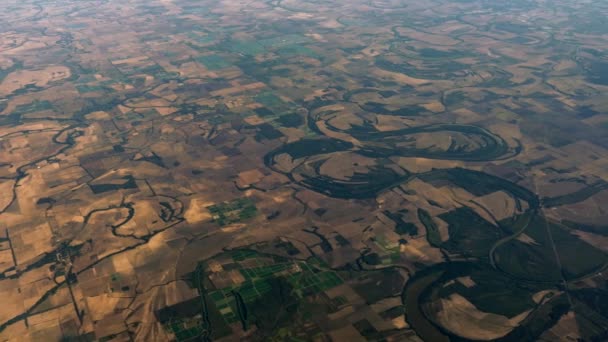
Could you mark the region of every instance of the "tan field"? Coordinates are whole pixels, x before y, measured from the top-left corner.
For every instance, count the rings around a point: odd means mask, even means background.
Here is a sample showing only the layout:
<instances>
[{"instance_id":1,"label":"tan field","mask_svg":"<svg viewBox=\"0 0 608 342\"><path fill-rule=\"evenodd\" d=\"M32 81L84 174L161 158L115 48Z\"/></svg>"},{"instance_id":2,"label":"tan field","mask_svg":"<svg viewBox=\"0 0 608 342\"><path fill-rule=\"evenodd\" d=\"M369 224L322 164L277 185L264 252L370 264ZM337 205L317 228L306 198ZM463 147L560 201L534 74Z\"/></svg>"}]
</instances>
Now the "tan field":
<instances>
[{"instance_id":1,"label":"tan field","mask_svg":"<svg viewBox=\"0 0 608 342\"><path fill-rule=\"evenodd\" d=\"M471 340L600 340L606 336L608 317L600 304L608 300L605 284L608 266L608 119L605 5L596 1L553 1L549 12L544 2L430 1L396 0L310 1L112 0L92 2L5 0L0 7L0 179L0 341L102 341L448 341L447 332Z\"/></svg>"}]
</instances>

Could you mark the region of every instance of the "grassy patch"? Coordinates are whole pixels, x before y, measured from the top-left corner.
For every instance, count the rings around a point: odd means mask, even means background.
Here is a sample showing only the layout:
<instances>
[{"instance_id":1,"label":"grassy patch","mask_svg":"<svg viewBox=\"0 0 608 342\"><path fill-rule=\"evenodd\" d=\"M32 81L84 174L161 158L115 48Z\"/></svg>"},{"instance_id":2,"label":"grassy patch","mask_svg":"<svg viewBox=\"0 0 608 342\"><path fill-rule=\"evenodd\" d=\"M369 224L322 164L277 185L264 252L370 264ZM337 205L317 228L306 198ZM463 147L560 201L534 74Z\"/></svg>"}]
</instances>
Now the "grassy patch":
<instances>
[{"instance_id":1,"label":"grassy patch","mask_svg":"<svg viewBox=\"0 0 608 342\"><path fill-rule=\"evenodd\" d=\"M313 50L301 45L293 45L287 45L282 47L278 49L277 53L282 57L288 57L298 55L303 56L307 56L313 58L318 58L320 55Z\"/></svg>"},{"instance_id":2,"label":"grassy patch","mask_svg":"<svg viewBox=\"0 0 608 342\"><path fill-rule=\"evenodd\" d=\"M304 36L295 34L289 35L284 35L273 38L265 39L259 41L258 43L263 46L267 48L276 48L289 45L294 45L306 43L310 42L310 39Z\"/></svg>"},{"instance_id":3,"label":"grassy patch","mask_svg":"<svg viewBox=\"0 0 608 342\"><path fill-rule=\"evenodd\" d=\"M229 224L235 223L252 218L257 214L257 209L252 201L247 198L242 198L210 206L207 209L212 213L214 222L215 222L222 226Z\"/></svg>"},{"instance_id":4,"label":"grassy patch","mask_svg":"<svg viewBox=\"0 0 608 342\"><path fill-rule=\"evenodd\" d=\"M101 87L103 86L91 85L77 85L76 87L79 93L82 94L94 92L104 91L107 88Z\"/></svg>"},{"instance_id":5,"label":"grassy patch","mask_svg":"<svg viewBox=\"0 0 608 342\"><path fill-rule=\"evenodd\" d=\"M15 111L14 109L13 114L27 114L29 113L53 109L53 108L52 104L48 101L45 100L41 101L36 100L28 104L20 105L16 106Z\"/></svg>"},{"instance_id":6,"label":"grassy patch","mask_svg":"<svg viewBox=\"0 0 608 342\"><path fill-rule=\"evenodd\" d=\"M194 59L198 62L204 65L207 69L212 70L217 70L229 67L231 65L224 57L217 55L208 55L204 56L200 56Z\"/></svg>"},{"instance_id":7,"label":"grassy patch","mask_svg":"<svg viewBox=\"0 0 608 342\"><path fill-rule=\"evenodd\" d=\"M258 324L261 301L269 301L268 297L277 295L280 288L289 289L289 297L298 303L301 298L328 290L343 283L342 278L334 271L326 268L326 266L312 259L308 261L293 261L289 259L280 257L268 257L251 250L238 250L230 253L231 260L221 257L224 262L222 266L224 270L232 272L236 271L242 275L244 281L232 286L224 286L208 292L209 301L214 305L227 324L235 323L239 321L246 327L250 323ZM228 276L225 274L216 274L215 279Z\"/></svg>"},{"instance_id":8,"label":"grassy patch","mask_svg":"<svg viewBox=\"0 0 608 342\"><path fill-rule=\"evenodd\" d=\"M234 41L227 44L228 50L241 54L253 56L254 55L261 54L265 52L265 47L256 42L250 41Z\"/></svg>"}]
</instances>

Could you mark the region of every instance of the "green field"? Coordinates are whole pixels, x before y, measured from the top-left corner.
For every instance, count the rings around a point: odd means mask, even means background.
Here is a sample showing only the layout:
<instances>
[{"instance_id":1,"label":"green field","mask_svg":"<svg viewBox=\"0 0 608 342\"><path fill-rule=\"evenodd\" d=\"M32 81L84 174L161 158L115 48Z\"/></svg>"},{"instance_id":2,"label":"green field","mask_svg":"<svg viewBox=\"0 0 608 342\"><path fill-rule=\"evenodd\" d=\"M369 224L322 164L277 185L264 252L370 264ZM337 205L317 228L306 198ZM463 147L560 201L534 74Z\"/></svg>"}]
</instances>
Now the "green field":
<instances>
[{"instance_id":1,"label":"green field","mask_svg":"<svg viewBox=\"0 0 608 342\"><path fill-rule=\"evenodd\" d=\"M230 253L231 262L223 264L225 269L237 270L245 280L238 285L210 290L207 297L227 324L235 323L247 316L255 315L256 307L261 299L272 295L278 278L291 288L292 295L299 300L307 296L320 293L339 285L344 282L336 272L325 268L323 262L312 262L295 261L278 257L269 258L250 250L237 250ZM242 305L239 305L239 300L242 300Z\"/></svg>"},{"instance_id":2,"label":"green field","mask_svg":"<svg viewBox=\"0 0 608 342\"><path fill-rule=\"evenodd\" d=\"M231 62L230 64L224 57L217 55L207 55L203 56L200 56L194 59L198 62L202 64L208 69L213 71L223 69L231 66Z\"/></svg>"},{"instance_id":3,"label":"green field","mask_svg":"<svg viewBox=\"0 0 608 342\"><path fill-rule=\"evenodd\" d=\"M273 38L263 39L257 42L261 45L267 48L276 48L289 45L296 45L310 42L310 38L300 35L292 34L290 35L283 35Z\"/></svg>"},{"instance_id":4,"label":"green field","mask_svg":"<svg viewBox=\"0 0 608 342\"><path fill-rule=\"evenodd\" d=\"M221 226L239 222L252 218L257 215L257 209L253 201L247 198L242 198L210 206L207 208L213 216L213 220Z\"/></svg>"}]
</instances>

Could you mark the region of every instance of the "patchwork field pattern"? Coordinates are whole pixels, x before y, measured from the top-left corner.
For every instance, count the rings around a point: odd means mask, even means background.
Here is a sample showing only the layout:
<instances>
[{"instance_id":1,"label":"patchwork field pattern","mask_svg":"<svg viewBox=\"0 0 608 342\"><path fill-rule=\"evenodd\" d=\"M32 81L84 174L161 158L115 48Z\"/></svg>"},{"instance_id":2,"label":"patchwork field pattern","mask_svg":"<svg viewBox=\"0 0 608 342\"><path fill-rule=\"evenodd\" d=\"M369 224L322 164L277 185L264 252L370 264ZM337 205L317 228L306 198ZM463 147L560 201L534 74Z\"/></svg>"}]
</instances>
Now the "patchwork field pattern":
<instances>
[{"instance_id":1,"label":"patchwork field pattern","mask_svg":"<svg viewBox=\"0 0 608 342\"><path fill-rule=\"evenodd\" d=\"M3 0L0 7L0 340L19 341L422 341L498 340L503 341L608 340L608 29L606 1L372 0L125 0Z\"/></svg>"}]
</instances>

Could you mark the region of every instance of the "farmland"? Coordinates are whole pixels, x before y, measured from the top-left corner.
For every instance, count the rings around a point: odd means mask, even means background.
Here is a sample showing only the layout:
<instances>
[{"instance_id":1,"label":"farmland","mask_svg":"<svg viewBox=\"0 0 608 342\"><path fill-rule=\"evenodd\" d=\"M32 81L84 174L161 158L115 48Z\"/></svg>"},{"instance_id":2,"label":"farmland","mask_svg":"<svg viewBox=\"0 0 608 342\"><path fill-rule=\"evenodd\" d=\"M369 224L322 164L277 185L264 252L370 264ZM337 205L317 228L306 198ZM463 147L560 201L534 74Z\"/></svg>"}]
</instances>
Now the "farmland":
<instances>
[{"instance_id":1,"label":"farmland","mask_svg":"<svg viewBox=\"0 0 608 342\"><path fill-rule=\"evenodd\" d=\"M529 1L383 0L323 1L99 0L73 1L5 0L0 3L0 298L0 340L33 341L444 341L483 340L512 341L598 341L608 339L608 146L608 7L602 1Z\"/></svg>"}]
</instances>

